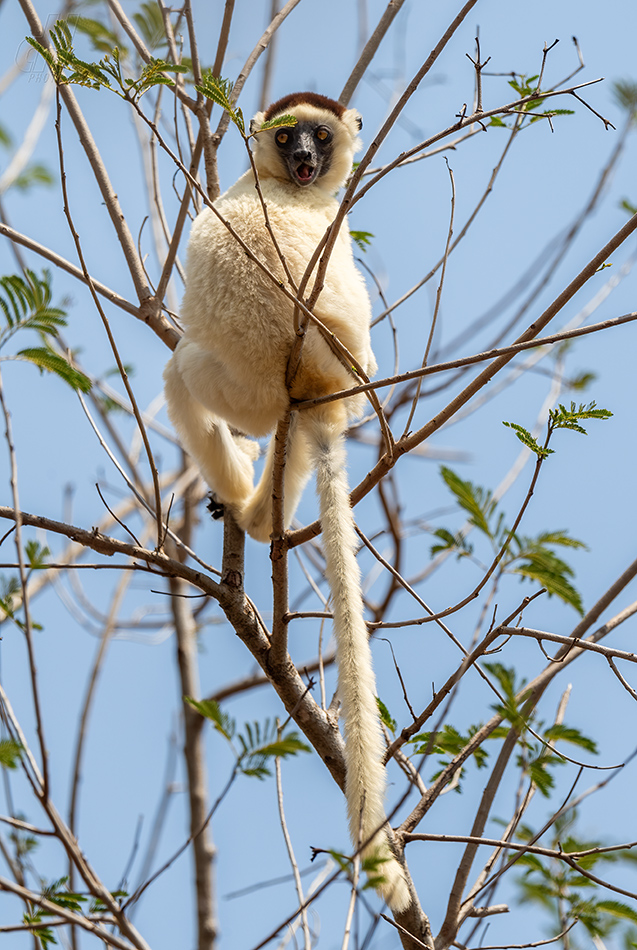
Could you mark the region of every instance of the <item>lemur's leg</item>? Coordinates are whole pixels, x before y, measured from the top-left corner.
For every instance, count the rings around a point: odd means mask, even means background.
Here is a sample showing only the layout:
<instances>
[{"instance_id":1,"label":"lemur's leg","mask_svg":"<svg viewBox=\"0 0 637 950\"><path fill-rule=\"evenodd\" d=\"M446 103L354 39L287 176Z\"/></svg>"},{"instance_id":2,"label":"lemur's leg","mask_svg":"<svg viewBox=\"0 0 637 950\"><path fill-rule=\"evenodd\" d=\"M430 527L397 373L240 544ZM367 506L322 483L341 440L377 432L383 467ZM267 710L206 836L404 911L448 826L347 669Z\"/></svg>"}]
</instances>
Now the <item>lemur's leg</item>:
<instances>
[{"instance_id":1,"label":"lemur's leg","mask_svg":"<svg viewBox=\"0 0 637 950\"><path fill-rule=\"evenodd\" d=\"M260 450L257 443L243 437L234 437L225 421L213 412L212 387L205 404L194 396L181 371L179 347L166 366L164 375L168 414L183 444L198 465L205 480L222 502L242 506L253 492L253 462Z\"/></svg>"},{"instance_id":2,"label":"lemur's leg","mask_svg":"<svg viewBox=\"0 0 637 950\"><path fill-rule=\"evenodd\" d=\"M292 413L288 436L284 482L284 501L285 527L289 526L312 469L309 447L304 430L297 418L298 413ZM273 435L268 448L263 472L253 495L238 516L238 523L256 540L267 542L272 531L272 491L275 439Z\"/></svg>"}]
</instances>

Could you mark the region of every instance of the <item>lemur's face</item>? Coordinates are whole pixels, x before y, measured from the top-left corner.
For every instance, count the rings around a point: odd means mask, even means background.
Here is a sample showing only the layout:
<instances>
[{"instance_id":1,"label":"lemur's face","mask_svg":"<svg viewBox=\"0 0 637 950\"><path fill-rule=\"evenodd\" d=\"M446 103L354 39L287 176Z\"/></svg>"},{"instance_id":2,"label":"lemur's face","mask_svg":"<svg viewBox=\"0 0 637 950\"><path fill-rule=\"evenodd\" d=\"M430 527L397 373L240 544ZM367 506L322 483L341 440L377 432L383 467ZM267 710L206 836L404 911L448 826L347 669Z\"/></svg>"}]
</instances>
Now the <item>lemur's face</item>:
<instances>
[{"instance_id":1,"label":"lemur's face","mask_svg":"<svg viewBox=\"0 0 637 950\"><path fill-rule=\"evenodd\" d=\"M329 170L332 156L334 133L329 124L323 123L318 124L309 120L299 120L295 126L277 128L274 132L274 139L280 158L287 170L291 181L301 187L310 185Z\"/></svg>"}]
</instances>

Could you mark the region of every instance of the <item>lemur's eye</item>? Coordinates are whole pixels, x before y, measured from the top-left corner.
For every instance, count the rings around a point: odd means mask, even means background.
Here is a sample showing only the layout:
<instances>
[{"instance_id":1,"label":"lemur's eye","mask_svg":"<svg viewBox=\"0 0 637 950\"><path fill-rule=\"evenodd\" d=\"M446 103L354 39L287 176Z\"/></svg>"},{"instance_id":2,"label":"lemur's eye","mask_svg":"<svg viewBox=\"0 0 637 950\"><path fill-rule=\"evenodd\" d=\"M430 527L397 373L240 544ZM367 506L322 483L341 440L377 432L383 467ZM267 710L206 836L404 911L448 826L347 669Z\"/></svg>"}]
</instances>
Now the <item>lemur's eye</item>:
<instances>
[{"instance_id":1,"label":"lemur's eye","mask_svg":"<svg viewBox=\"0 0 637 950\"><path fill-rule=\"evenodd\" d=\"M315 134L318 139L323 142L328 140L331 136L330 130L326 127L322 126L317 129Z\"/></svg>"},{"instance_id":2,"label":"lemur's eye","mask_svg":"<svg viewBox=\"0 0 637 950\"><path fill-rule=\"evenodd\" d=\"M283 145L287 143L289 136L288 132L283 131L279 131L276 136L276 140L279 145Z\"/></svg>"}]
</instances>

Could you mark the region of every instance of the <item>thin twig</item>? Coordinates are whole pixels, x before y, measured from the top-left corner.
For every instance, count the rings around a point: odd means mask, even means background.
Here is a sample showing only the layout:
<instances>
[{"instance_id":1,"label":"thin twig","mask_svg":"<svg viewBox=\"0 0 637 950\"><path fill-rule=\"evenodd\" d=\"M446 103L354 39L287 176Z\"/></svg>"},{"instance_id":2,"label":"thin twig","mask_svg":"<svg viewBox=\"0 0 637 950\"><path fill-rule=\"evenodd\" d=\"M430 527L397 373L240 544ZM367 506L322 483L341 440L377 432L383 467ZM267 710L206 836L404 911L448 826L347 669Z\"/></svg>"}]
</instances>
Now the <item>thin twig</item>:
<instances>
[{"instance_id":1,"label":"thin twig","mask_svg":"<svg viewBox=\"0 0 637 950\"><path fill-rule=\"evenodd\" d=\"M4 398L1 372L0 374L0 405L4 418L5 434L10 460L10 483L15 513L15 544L19 569L20 584L22 593L22 608L24 616L23 628L29 660L29 672L38 739L40 748L42 775L42 793L44 800L48 798L49 788L48 752L45 739L44 726L38 682L33 636L22 535L23 522L20 511L18 485L18 472L16 455L12 432L11 417Z\"/></svg>"},{"instance_id":2,"label":"thin twig","mask_svg":"<svg viewBox=\"0 0 637 950\"><path fill-rule=\"evenodd\" d=\"M281 771L281 759L278 755L275 760L276 789L279 818L288 856L292 869L295 885L300 907L304 902L303 887L296 858L294 852L285 817ZM306 908L301 911L301 921L304 937L305 950L311 950L312 944ZM280 741L282 730L277 721L277 733Z\"/></svg>"},{"instance_id":3,"label":"thin twig","mask_svg":"<svg viewBox=\"0 0 637 950\"><path fill-rule=\"evenodd\" d=\"M375 380L369 383L308 400L304 400L294 404L295 410L300 411L329 402L349 397L360 392L391 386L415 379L477 364L504 356L514 356L524 351L554 344L631 323L637 320L637 310L629 313L593 324L568 330L504 347L495 348L468 356L427 366L400 374Z\"/></svg>"},{"instance_id":4,"label":"thin twig","mask_svg":"<svg viewBox=\"0 0 637 950\"><path fill-rule=\"evenodd\" d=\"M405 0L390 0L374 31L365 45L359 58L345 84L338 98L343 105L348 105L356 88L367 70L379 46L403 4Z\"/></svg>"}]
</instances>

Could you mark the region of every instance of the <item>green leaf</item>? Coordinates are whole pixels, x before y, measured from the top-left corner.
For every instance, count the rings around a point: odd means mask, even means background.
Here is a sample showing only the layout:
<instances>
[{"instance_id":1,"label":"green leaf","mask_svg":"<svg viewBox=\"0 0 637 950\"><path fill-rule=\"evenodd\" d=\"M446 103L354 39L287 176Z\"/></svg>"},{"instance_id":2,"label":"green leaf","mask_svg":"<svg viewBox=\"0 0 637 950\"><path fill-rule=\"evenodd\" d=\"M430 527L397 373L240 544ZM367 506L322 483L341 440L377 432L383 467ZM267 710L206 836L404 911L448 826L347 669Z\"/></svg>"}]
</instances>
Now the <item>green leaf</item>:
<instances>
[{"instance_id":1,"label":"green leaf","mask_svg":"<svg viewBox=\"0 0 637 950\"><path fill-rule=\"evenodd\" d=\"M517 92L520 98L524 98L537 91L537 87L534 84L539 77L539 73L528 77L524 75L520 75L519 79L511 79L508 84Z\"/></svg>"},{"instance_id":2,"label":"green leaf","mask_svg":"<svg viewBox=\"0 0 637 950\"><path fill-rule=\"evenodd\" d=\"M440 471L443 479L450 490L455 496L458 504L470 515L469 522L492 539L493 535L489 522L496 508L496 503L492 498L492 494L468 481L462 480L457 474L447 467L443 466Z\"/></svg>"},{"instance_id":3,"label":"green leaf","mask_svg":"<svg viewBox=\"0 0 637 950\"><path fill-rule=\"evenodd\" d=\"M374 236L374 234L370 232L359 230L351 230L350 235L352 239L358 247L361 252L367 252L367 247L371 245L371 240Z\"/></svg>"},{"instance_id":4,"label":"green leaf","mask_svg":"<svg viewBox=\"0 0 637 950\"><path fill-rule=\"evenodd\" d=\"M554 595L574 608L582 616L584 611L581 595L568 579L573 573L572 569L563 561L546 548L538 548L537 550L525 552L522 556L525 560L511 571L528 579L538 581L547 591L549 597Z\"/></svg>"},{"instance_id":5,"label":"green leaf","mask_svg":"<svg viewBox=\"0 0 637 950\"><path fill-rule=\"evenodd\" d=\"M625 903L614 900L604 900L596 902L596 910L622 920L628 920L633 923L637 923L637 911L632 907Z\"/></svg>"},{"instance_id":6,"label":"green leaf","mask_svg":"<svg viewBox=\"0 0 637 950\"><path fill-rule=\"evenodd\" d=\"M546 740L561 741L567 742L584 749L594 754L598 754L597 744L593 740L588 737L583 735L578 729L561 724L555 724L544 731L543 736Z\"/></svg>"},{"instance_id":7,"label":"green leaf","mask_svg":"<svg viewBox=\"0 0 637 950\"><path fill-rule=\"evenodd\" d=\"M195 85L195 89L201 94L221 106L227 113L232 121L239 129L245 136L245 123L242 111L233 107L231 100L233 85L231 81L213 76L209 70L202 75L202 85ZM291 122L286 124L295 124L296 120ZM277 121L276 124L284 124Z\"/></svg>"},{"instance_id":8,"label":"green leaf","mask_svg":"<svg viewBox=\"0 0 637 950\"><path fill-rule=\"evenodd\" d=\"M27 165L23 172L14 179L12 183L12 187L22 192L26 192L32 187L38 185L50 185L55 181L54 177L47 167L37 163Z\"/></svg>"},{"instance_id":9,"label":"green leaf","mask_svg":"<svg viewBox=\"0 0 637 950\"><path fill-rule=\"evenodd\" d=\"M50 945L56 945L57 941L51 928L45 926L41 927L32 927L31 933L40 940L41 947L45 950ZM32 914L24 912L22 919L23 923L29 925L39 924L43 919L43 912L39 909Z\"/></svg>"},{"instance_id":10,"label":"green leaf","mask_svg":"<svg viewBox=\"0 0 637 950\"><path fill-rule=\"evenodd\" d=\"M108 909L102 900L98 898L94 898L91 903L89 909L89 914L103 913ZM110 892L111 897L120 902L122 898L126 898L130 894L125 890L121 889L117 889Z\"/></svg>"},{"instance_id":11,"label":"green leaf","mask_svg":"<svg viewBox=\"0 0 637 950\"><path fill-rule=\"evenodd\" d=\"M544 867L538 856L534 854L526 853L517 859L516 864L527 867L531 870L542 872L544 871Z\"/></svg>"},{"instance_id":12,"label":"green leaf","mask_svg":"<svg viewBox=\"0 0 637 950\"><path fill-rule=\"evenodd\" d=\"M21 758L22 750L22 746L17 742L11 739L2 739L0 742L0 767L7 769L16 769Z\"/></svg>"},{"instance_id":13,"label":"green leaf","mask_svg":"<svg viewBox=\"0 0 637 950\"><path fill-rule=\"evenodd\" d=\"M442 543L432 545L430 552L432 556L442 551L456 549L458 559L465 556L470 556L473 552L473 546L467 542L461 531L454 535L446 529L440 528L433 532L433 536L439 538Z\"/></svg>"},{"instance_id":14,"label":"green leaf","mask_svg":"<svg viewBox=\"0 0 637 950\"><path fill-rule=\"evenodd\" d=\"M389 857L378 852L366 855L361 861L361 869L366 876L366 880L362 888L364 890L371 890L376 889L386 883L387 879L383 873L383 865L390 861Z\"/></svg>"},{"instance_id":15,"label":"green leaf","mask_svg":"<svg viewBox=\"0 0 637 950\"><path fill-rule=\"evenodd\" d=\"M228 715L222 711L218 703L213 700L205 700L197 701L184 695L183 700L188 703L204 717L210 720L213 724L216 730L222 734L228 741L232 741L235 731L235 721Z\"/></svg>"},{"instance_id":16,"label":"green leaf","mask_svg":"<svg viewBox=\"0 0 637 950\"><path fill-rule=\"evenodd\" d=\"M513 429L518 439L539 458L543 459L547 458L549 454L553 454L553 450L540 446L530 432L521 426L515 423L503 421L503 425Z\"/></svg>"},{"instance_id":17,"label":"green leaf","mask_svg":"<svg viewBox=\"0 0 637 950\"><path fill-rule=\"evenodd\" d=\"M295 755L303 751L311 751L310 747L301 740L297 732L289 732L279 737L276 724L266 720L263 726L258 722L244 724L244 732L237 736L241 750L238 760L241 772L246 775L263 779L271 774L268 764L269 759L278 757L285 758Z\"/></svg>"},{"instance_id":18,"label":"green leaf","mask_svg":"<svg viewBox=\"0 0 637 950\"><path fill-rule=\"evenodd\" d=\"M13 605L13 596L21 590L20 582L16 576L11 576L7 579L4 575L0 575L0 608L8 618L15 620Z\"/></svg>"},{"instance_id":19,"label":"green leaf","mask_svg":"<svg viewBox=\"0 0 637 950\"><path fill-rule=\"evenodd\" d=\"M414 751L415 755L435 754L445 756L444 760L440 760L441 766L446 766L450 760L460 753L468 744L480 726L471 725L465 736L450 724L446 724L434 735L430 732L421 733L413 737L409 741L414 744L419 743ZM478 769L487 765L488 753L481 746L473 751L472 756Z\"/></svg>"},{"instance_id":20,"label":"green leaf","mask_svg":"<svg viewBox=\"0 0 637 950\"><path fill-rule=\"evenodd\" d=\"M349 876L351 872L353 862L352 859L343 853L336 851L332 849L328 849L328 853L333 859L339 868Z\"/></svg>"},{"instance_id":21,"label":"green leaf","mask_svg":"<svg viewBox=\"0 0 637 950\"><path fill-rule=\"evenodd\" d=\"M56 335L58 327L66 325L66 314L63 309L51 306L52 293L50 273L45 269L41 279L32 270L26 270L24 275L10 275L0 278L0 312L7 325L7 329L0 331L0 347L4 344L12 333L22 329L33 329L43 334Z\"/></svg>"},{"instance_id":22,"label":"green leaf","mask_svg":"<svg viewBox=\"0 0 637 950\"><path fill-rule=\"evenodd\" d=\"M47 546L43 546L37 541L32 539L27 541L25 547L25 551L27 558L28 564L31 569L46 567L46 563L47 559L50 555L50 550Z\"/></svg>"},{"instance_id":23,"label":"green leaf","mask_svg":"<svg viewBox=\"0 0 637 950\"><path fill-rule=\"evenodd\" d=\"M583 420L606 420L614 414L607 409L597 409L594 401L586 405L581 403L578 408L573 401L569 409L560 403L557 409L549 410L549 429L571 429L586 435L586 430L579 423Z\"/></svg>"},{"instance_id":24,"label":"green leaf","mask_svg":"<svg viewBox=\"0 0 637 950\"><path fill-rule=\"evenodd\" d=\"M34 50L40 54L48 65L55 77L56 61L51 52L32 37L26 35L25 40Z\"/></svg>"},{"instance_id":25,"label":"green leaf","mask_svg":"<svg viewBox=\"0 0 637 950\"><path fill-rule=\"evenodd\" d=\"M637 214L637 207L628 201L628 199L623 199L620 203L619 207L627 212L631 217L635 214Z\"/></svg>"},{"instance_id":26,"label":"green leaf","mask_svg":"<svg viewBox=\"0 0 637 950\"><path fill-rule=\"evenodd\" d=\"M395 733L397 724L395 719L391 715L388 709L379 697L376 697L376 701L380 716L381 721L390 732Z\"/></svg>"},{"instance_id":27,"label":"green leaf","mask_svg":"<svg viewBox=\"0 0 637 950\"><path fill-rule=\"evenodd\" d=\"M525 684L523 680L519 687L516 684L516 670L512 667L505 667L501 662L490 662L484 664L486 668L498 682L501 691L509 698L514 698L520 688Z\"/></svg>"},{"instance_id":28,"label":"green leaf","mask_svg":"<svg viewBox=\"0 0 637 950\"><path fill-rule=\"evenodd\" d=\"M28 348L18 351L16 358L25 360L36 365L41 369L56 374L75 390L79 390L85 393L90 391L92 385L90 379L84 374L70 365L66 359L48 347L41 347L37 348Z\"/></svg>"},{"instance_id":29,"label":"green leaf","mask_svg":"<svg viewBox=\"0 0 637 950\"><path fill-rule=\"evenodd\" d=\"M41 896L53 903L57 905L79 913L82 909L82 904L87 902L87 897L77 893L69 891L66 887L68 881L68 877L63 877L42 888ZM46 911L42 913L49 914L52 912Z\"/></svg>"},{"instance_id":30,"label":"green leaf","mask_svg":"<svg viewBox=\"0 0 637 950\"><path fill-rule=\"evenodd\" d=\"M195 89L203 95L222 107L227 112L232 113L233 109L230 99L233 88L233 83L229 80L225 80L219 77L214 77L210 71L207 71L202 75L202 85L195 85Z\"/></svg>"},{"instance_id":31,"label":"green leaf","mask_svg":"<svg viewBox=\"0 0 637 950\"><path fill-rule=\"evenodd\" d=\"M296 125L298 121L295 116L288 114L284 114L284 115L276 117L270 120L265 121L259 128L252 131L252 134L257 134L261 132L280 127L292 127Z\"/></svg>"},{"instance_id":32,"label":"green leaf","mask_svg":"<svg viewBox=\"0 0 637 950\"><path fill-rule=\"evenodd\" d=\"M82 16L72 14L67 18L68 22L79 32L87 36L91 42L92 47L97 51L103 53L111 53L114 46L119 46L120 55L126 56L128 52L127 48L119 41L119 38L115 32L111 30L98 20Z\"/></svg>"},{"instance_id":33,"label":"green leaf","mask_svg":"<svg viewBox=\"0 0 637 950\"><path fill-rule=\"evenodd\" d=\"M637 113L637 82L631 79L625 79L614 82L612 88L614 97L617 104L634 118Z\"/></svg>"},{"instance_id":34,"label":"green leaf","mask_svg":"<svg viewBox=\"0 0 637 950\"><path fill-rule=\"evenodd\" d=\"M555 783L554 777L548 769L547 765L562 763L563 759L547 760L545 756L541 756L536 759L528 763L525 770L531 780L543 796L549 798Z\"/></svg>"},{"instance_id":35,"label":"green leaf","mask_svg":"<svg viewBox=\"0 0 637 950\"><path fill-rule=\"evenodd\" d=\"M597 374L589 371L584 371L569 378L567 382L568 388L577 391L583 391L591 385L597 378Z\"/></svg>"},{"instance_id":36,"label":"green leaf","mask_svg":"<svg viewBox=\"0 0 637 950\"><path fill-rule=\"evenodd\" d=\"M583 542L577 539L570 537L565 530L556 530L556 531L540 533L535 540L535 543L542 545L552 544L579 549L588 550L587 545Z\"/></svg>"},{"instance_id":37,"label":"green leaf","mask_svg":"<svg viewBox=\"0 0 637 950\"><path fill-rule=\"evenodd\" d=\"M564 109L549 109L530 117L530 123L541 121L543 117L549 117L551 118L562 115L574 115L574 110ZM529 109L529 106L525 107L528 111L533 111L537 112L537 108Z\"/></svg>"},{"instance_id":38,"label":"green leaf","mask_svg":"<svg viewBox=\"0 0 637 950\"><path fill-rule=\"evenodd\" d=\"M146 45L152 49L156 47L167 43L162 15L159 5L155 2L142 2L139 11L133 14L132 17L145 41Z\"/></svg>"},{"instance_id":39,"label":"green leaf","mask_svg":"<svg viewBox=\"0 0 637 950\"><path fill-rule=\"evenodd\" d=\"M140 97L151 88L158 85L167 85L172 86L175 84L173 79L164 75L165 72L184 73L188 71L188 67L176 64L160 59L152 59L145 65L139 78L133 81L127 80L129 86L129 90L133 93L135 98Z\"/></svg>"},{"instance_id":40,"label":"green leaf","mask_svg":"<svg viewBox=\"0 0 637 950\"><path fill-rule=\"evenodd\" d=\"M517 685L516 680L515 668L506 668L501 662L491 662L484 664L486 670L498 681L500 692L504 694L504 704L496 704L492 707L497 713L510 722L513 727L521 734L527 729L527 722L518 709L526 700L528 691L522 693L526 681L522 679Z\"/></svg>"}]
</instances>

